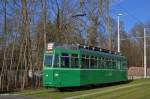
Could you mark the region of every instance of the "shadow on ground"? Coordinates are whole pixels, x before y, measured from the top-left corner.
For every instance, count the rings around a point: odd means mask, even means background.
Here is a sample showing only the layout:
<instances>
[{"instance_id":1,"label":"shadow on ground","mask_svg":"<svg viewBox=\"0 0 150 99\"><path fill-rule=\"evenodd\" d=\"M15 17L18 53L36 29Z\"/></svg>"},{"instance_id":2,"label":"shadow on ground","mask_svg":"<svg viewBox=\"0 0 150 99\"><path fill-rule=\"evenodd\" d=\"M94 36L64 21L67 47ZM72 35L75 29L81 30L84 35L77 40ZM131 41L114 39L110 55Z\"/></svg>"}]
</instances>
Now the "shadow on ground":
<instances>
[{"instance_id":1,"label":"shadow on ground","mask_svg":"<svg viewBox=\"0 0 150 99\"><path fill-rule=\"evenodd\" d=\"M67 87L63 88L47 88L50 89L52 91L54 91L59 92L57 91L62 92L70 92L81 91L88 90L92 89L101 88L112 86L120 85L125 84L127 84L133 81L134 80L127 80L129 81L124 81L112 83L96 84L92 85L94 84L90 85L75 87L69 87L65 88Z\"/></svg>"}]
</instances>

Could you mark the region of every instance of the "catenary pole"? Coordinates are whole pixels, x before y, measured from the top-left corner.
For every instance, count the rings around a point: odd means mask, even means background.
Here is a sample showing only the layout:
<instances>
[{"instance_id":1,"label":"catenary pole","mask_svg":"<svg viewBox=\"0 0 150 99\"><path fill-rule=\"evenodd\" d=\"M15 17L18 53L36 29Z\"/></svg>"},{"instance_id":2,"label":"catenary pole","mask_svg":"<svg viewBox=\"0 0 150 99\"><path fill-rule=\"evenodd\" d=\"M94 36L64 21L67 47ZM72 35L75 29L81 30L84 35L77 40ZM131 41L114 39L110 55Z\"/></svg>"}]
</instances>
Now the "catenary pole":
<instances>
[{"instance_id":1,"label":"catenary pole","mask_svg":"<svg viewBox=\"0 0 150 99\"><path fill-rule=\"evenodd\" d=\"M120 52L120 16L124 15L120 13L119 15L118 13L118 52Z\"/></svg>"},{"instance_id":2,"label":"catenary pole","mask_svg":"<svg viewBox=\"0 0 150 99\"><path fill-rule=\"evenodd\" d=\"M144 78L148 77L147 76L147 62L146 49L146 28L144 28Z\"/></svg>"}]
</instances>

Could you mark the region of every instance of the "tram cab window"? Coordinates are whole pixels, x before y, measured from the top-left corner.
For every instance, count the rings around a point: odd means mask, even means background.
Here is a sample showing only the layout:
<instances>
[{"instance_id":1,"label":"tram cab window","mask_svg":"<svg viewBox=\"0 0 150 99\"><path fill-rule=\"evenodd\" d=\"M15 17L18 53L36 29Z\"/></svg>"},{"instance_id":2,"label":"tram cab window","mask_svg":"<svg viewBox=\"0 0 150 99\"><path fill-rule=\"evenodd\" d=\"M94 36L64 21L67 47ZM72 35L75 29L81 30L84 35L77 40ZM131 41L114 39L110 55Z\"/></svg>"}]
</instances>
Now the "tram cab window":
<instances>
[{"instance_id":1,"label":"tram cab window","mask_svg":"<svg viewBox=\"0 0 150 99\"><path fill-rule=\"evenodd\" d=\"M44 58L44 66L48 67L52 67L52 63L53 57L52 55L45 55Z\"/></svg>"},{"instance_id":2,"label":"tram cab window","mask_svg":"<svg viewBox=\"0 0 150 99\"><path fill-rule=\"evenodd\" d=\"M54 57L54 67L59 67L59 57L60 56L56 55Z\"/></svg>"},{"instance_id":3,"label":"tram cab window","mask_svg":"<svg viewBox=\"0 0 150 99\"><path fill-rule=\"evenodd\" d=\"M72 54L71 57L71 68L78 68L79 66L79 59L77 54Z\"/></svg>"},{"instance_id":4,"label":"tram cab window","mask_svg":"<svg viewBox=\"0 0 150 99\"><path fill-rule=\"evenodd\" d=\"M70 61L70 59L69 54L63 53L61 57L61 67L64 68L69 68L70 66L69 67Z\"/></svg>"}]
</instances>

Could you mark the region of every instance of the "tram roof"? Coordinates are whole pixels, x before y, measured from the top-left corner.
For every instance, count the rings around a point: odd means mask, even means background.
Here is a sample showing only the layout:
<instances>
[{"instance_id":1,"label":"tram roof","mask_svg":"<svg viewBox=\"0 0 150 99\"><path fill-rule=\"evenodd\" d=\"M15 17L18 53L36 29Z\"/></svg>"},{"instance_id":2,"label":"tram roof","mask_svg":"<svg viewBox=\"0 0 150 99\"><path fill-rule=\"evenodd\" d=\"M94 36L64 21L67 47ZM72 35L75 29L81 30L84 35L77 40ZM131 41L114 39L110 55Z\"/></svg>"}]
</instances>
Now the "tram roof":
<instances>
[{"instance_id":1,"label":"tram roof","mask_svg":"<svg viewBox=\"0 0 150 99\"><path fill-rule=\"evenodd\" d=\"M65 49L78 50L92 51L100 52L112 54L116 55L120 55L121 57L121 53L114 51L110 51L112 50L105 49L98 47L84 45L78 44L64 44L52 43L48 43L47 46L48 44L47 49L50 48L51 49L60 48Z\"/></svg>"}]
</instances>

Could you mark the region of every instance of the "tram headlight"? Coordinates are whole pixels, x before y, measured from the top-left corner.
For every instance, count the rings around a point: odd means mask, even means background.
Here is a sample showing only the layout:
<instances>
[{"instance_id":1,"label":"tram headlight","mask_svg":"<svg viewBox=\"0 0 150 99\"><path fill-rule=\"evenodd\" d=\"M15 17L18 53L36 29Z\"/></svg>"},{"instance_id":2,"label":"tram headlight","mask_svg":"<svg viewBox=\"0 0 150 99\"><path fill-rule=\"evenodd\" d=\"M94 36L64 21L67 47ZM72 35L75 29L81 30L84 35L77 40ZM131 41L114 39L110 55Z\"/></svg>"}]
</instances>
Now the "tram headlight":
<instances>
[{"instance_id":1,"label":"tram headlight","mask_svg":"<svg viewBox=\"0 0 150 99\"><path fill-rule=\"evenodd\" d=\"M60 75L58 73L54 73L54 77L58 77Z\"/></svg>"},{"instance_id":2,"label":"tram headlight","mask_svg":"<svg viewBox=\"0 0 150 99\"><path fill-rule=\"evenodd\" d=\"M47 77L48 77L48 74L44 75Z\"/></svg>"}]
</instances>

